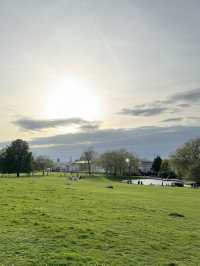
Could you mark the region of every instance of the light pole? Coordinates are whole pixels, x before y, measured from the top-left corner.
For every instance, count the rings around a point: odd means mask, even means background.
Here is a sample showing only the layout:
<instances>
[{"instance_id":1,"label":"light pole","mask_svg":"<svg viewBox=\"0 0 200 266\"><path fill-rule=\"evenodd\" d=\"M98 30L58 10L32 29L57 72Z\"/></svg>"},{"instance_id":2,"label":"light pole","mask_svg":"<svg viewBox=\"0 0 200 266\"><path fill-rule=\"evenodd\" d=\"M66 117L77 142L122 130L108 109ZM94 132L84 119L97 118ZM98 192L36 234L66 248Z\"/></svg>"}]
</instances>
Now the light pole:
<instances>
[{"instance_id":1,"label":"light pole","mask_svg":"<svg viewBox=\"0 0 200 266\"><path fill-rule=\"evenodd\" d=\"M128 166L128 168L129 174L128 172L129 178L129 182L131 185L131 172L130 163L130 159L129 158L125 158L127 159L125 160Z\"/></svg>"}]
</instances>

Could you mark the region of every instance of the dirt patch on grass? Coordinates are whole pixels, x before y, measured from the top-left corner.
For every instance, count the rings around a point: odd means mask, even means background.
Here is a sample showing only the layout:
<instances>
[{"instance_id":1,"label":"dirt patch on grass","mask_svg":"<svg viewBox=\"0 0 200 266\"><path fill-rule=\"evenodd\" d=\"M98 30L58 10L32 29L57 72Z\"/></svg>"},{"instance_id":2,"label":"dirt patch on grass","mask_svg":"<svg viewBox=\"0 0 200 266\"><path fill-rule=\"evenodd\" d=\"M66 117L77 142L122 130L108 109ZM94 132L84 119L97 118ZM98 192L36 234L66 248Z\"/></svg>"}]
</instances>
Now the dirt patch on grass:
<instances>
[{"instance_id":1,"label":"dirt patch on grass","mask_svg":"<svg viewBox=\"0 0 200 266\"><path fill-rule=\"evenodd\" d=\"M182 218L186 217L182 214L175 212L171 213L170 212L169 216L175 218Z\"/></svg>"}]
</instances>

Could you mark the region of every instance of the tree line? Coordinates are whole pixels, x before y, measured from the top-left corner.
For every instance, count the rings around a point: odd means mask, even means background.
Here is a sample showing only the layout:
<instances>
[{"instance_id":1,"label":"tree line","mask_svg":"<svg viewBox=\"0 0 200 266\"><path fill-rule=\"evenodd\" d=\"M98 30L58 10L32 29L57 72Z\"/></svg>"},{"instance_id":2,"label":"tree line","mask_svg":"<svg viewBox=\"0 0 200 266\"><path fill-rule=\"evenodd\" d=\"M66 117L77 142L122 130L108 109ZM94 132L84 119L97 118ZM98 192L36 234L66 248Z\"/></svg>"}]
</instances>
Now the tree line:
<instances>
[{"instance_id":1,"label":"tree line","mask_svg":"<svg viewBox=\"0 0 200 266\"><path fill-rule=\"evenodd\" d=\"M88 167L88 173L91 174L92 164L96 164L98 166L102 167L105 171L106 174L116 176L130 175L138 172L139 160L136 155L133 154L123 149L108 151L98 156L98 155L91 146L88 149L83 152L80 159L83 160L87 161Z\"/></svg>"},{"instance_id":2,"label":"tree line","mask_svg":"<svg viewBox=\"0 0 200 266\"><path fill-rule=\"evenodd\" d=\"M191 180L200 184L200 138L196 138L187 142L180 147L167 159L163 160L158 156L154 159L152 167L153 173L154 173L159 176L165 178L178 178Z\"/></svg>"},{"instance_id":3,"label":"tree line","mask_svg":"<svg viewBox=\"0 0 200 266\"><path fill-rule=\"evenodd\" d=\"M159 155L155 158L152 165L151 174L164 178L179 178L190 179L200 184L200 137L187 142L176 150L169 158L163 160ZM11 174L15 173L19 178L21 172L29 174L35 171L42 171L44 175L47 168L51 168L54 166L54 162L48 158L43 156L39 156L34 158L27 142L19 139L13 142L5 148L0 151L0 172L3 173ZM88 173L92 174L92 164L95 164L105 169L106 174L115 176L134 175L139 174L139 158L134 154L129 152L124 149L108 151L98 156L92 147L84 151L80 159L86 161L88 166Z\"/></svg>"},{"instance_id":4,"label":"tree line","mask_svg":"<svg viewBox=\"0 0 200 266\"><path fill-rule=\"evenodd\" d=\"M155 158L152 164L152 168L148 174L162 178L168 179L172 179L176 178L192 180L200 184L200 138L190 140L177 149L174 153L170 155L168 159L162 159L159 155ZM116 176L132 175L136 175L140 174L139 167L139 158L134 154L129 152L124 149L108 151L98 156L92 148L88 148L80 157L88 162L88 173L91 174L91 166L93 162L105 169L106 174Z\"/></svg>"},{"instance_id":5,"label":"tree line","mask_svg":"<svg viewBox=\"0 0 200 266\"><path fill-rule=\"evenodd\" d=\"M158 176L165 179L173 179L178 177L174 168L172 164L172 163L171 159L164 159L164 160L159 156L157 156L154 160L152 165L151 174L157 176Z\"/></svg>"}]
</instances>

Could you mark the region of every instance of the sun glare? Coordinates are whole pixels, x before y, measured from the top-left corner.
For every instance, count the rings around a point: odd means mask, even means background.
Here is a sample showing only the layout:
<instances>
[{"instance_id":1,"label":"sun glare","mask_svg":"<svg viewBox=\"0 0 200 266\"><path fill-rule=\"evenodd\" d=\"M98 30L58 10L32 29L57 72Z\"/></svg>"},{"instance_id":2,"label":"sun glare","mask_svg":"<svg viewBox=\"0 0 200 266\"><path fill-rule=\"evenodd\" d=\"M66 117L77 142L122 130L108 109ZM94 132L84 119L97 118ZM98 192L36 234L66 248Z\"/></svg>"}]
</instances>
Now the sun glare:
<instances>
[{"instance_id":1,"label":"sun glare","mask_svg":"<svg viewBox=\"0 0 200 266\"><path fill-rule=\"evenodd\" d=\"M77 78L73 77L67 77L60 79L54 79L49 85L48 83L45 102L45 116L52 119L60 118L75 117L80 117L84 119L91 120L96 120L101 119L101 114L102 106L100 97L97 94L94 87L91 86L91 84Z\"/></svg>"}]
</instances>

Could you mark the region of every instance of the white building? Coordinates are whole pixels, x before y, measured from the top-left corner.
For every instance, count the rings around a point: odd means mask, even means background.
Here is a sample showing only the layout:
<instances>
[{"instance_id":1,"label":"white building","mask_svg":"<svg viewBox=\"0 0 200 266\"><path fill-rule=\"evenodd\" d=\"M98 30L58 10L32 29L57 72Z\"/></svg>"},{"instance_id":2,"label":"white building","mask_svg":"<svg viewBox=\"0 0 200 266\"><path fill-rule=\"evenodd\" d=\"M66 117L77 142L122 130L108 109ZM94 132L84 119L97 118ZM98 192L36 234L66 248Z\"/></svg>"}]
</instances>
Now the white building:
<instances>
[{"instance_id":1,"label":"white building","mask_svg":"<svg viewBox=\"0 0 200 266\"><path fill-rule=\"evenodd\" d=\"M53 168L52 167L52 171L57 172L68 172L68 167L66 163L57 162Z\"/></svg>"},{"instance_id":2,"label":"white building","mask_svg":"<svg viewBox=\"0 0 200 266\"><path fill-rule=\"evenodd\" d=\"M53 168L52 170L55 172L88 172L88 163L87 161L79 160L75 160L77 161L73 161L66 163L58 161L57 162ZM94 173L105 173L105 170L101 167L97 165L94 163L92 163L91 166L91 172Z\"/></svg>"},{"instance_id":3,"label":"white building","mask_svg":"<svg viewBox=\"0 0 200 266\"><path fill-rule=\"evenodd\" d=\"M153 162L152 161L142 160L139 162L139 170L143 173L147 173L151 171L152 166Z\"/></svg>"},{"instance_id":4,"label":"white building","mask_svg":"<svg viewBox=\"0 0 200 266\"><path fill-rule=\"evenodd\" d=\"M69 170L67 171L72 172L87 172L88 170L88 162L86 161L81 160L77 160L77 161L72 162L68 164L68 168ZM97 165L94 163L92 163L91 166L91 172L94 173L105 173L105 170L101 167Z\"/></svg>"}]
</instances>

